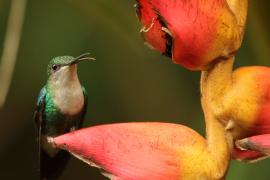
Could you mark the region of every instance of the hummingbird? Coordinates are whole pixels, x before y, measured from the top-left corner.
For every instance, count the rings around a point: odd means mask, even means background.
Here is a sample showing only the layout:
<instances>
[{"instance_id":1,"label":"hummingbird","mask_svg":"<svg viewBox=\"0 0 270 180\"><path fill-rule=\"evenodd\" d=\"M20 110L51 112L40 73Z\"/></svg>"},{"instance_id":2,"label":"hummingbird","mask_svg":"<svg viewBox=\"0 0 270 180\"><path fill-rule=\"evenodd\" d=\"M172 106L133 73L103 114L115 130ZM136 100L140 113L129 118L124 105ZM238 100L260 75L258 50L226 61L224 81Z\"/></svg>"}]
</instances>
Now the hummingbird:
<instances>
[{"instance_id":1,"label":"hummingbird","mask_svg":"<svg viewBox=\"0 0 270 180\"><path fill-rule=\"evenodd\" d=\"M81 128L83 123L87 108L87 102L88 96L86 90L80 83L77 73L77 64L82 61L87 60L96 60L92 57L89 57L90 53L85 53L75 58L71 56L61 56L53 58L49 63L47 69L48 79L46 85L41 90L38 97L36 109L34 113L34 117L36 129L36 134L38 143L39 165L39 173L40 179L45 179L49 180L56 179L59 177L70 157L69 153L54 147L49 143L49 137L54 137Z\"/></svg>"}]
</instances>

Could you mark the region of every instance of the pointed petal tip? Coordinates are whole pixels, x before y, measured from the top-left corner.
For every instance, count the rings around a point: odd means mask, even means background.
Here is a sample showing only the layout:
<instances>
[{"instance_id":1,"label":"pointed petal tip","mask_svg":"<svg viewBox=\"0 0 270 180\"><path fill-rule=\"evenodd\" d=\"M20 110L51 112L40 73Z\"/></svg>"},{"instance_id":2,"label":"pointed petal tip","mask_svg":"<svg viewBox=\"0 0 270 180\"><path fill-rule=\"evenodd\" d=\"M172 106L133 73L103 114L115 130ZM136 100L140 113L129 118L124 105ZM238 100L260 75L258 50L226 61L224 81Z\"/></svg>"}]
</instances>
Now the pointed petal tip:
<instances>
[{"instance_id":1,"label":"pointed petal tip","mask_svg":"<svg viewBox=\"0 0 270 180\"><path fill-rule=\"evenodd\" d=\"M265 156L260 153L259 152L246 150L242 150L235 148L232 152L232 159L242 162L251 163L256 162L260 160L265 158Z\"/></svg>"},{"instance_id":2,"label":"pointed petal tip","mask_svg":"<svg viewBox=\"0 0 270 180\"><path fill-rule=\"evenodd\" d=\"M177 151L178 148L194 137L193 131L180 125L164 123L125 123L121 124L104 125L86 128L54 138L53 141L57 148L58 147L67 150L81 160L92 166L96 166L100 167L114 176L129 179L139 179L146 180L150 177L153 179L163 180L168 179L177 179L180 175L180 166L179 157L181 156Z\"/></svg>"},{"instance_id":3,"label":"pointed petal tip","mask_svg":"<svg viewBox=\"0 0 270 180\"><path fill-rule=\"evenodd\" d=\"M259 135L250 137L243 139L237 140L235 143L237 149L235 149L233 154L233 158L241 161L250 162L256 162L267 157L269 157L270 153L270 134L261 134L263 135Z\"/></svg>"}]
</instances>

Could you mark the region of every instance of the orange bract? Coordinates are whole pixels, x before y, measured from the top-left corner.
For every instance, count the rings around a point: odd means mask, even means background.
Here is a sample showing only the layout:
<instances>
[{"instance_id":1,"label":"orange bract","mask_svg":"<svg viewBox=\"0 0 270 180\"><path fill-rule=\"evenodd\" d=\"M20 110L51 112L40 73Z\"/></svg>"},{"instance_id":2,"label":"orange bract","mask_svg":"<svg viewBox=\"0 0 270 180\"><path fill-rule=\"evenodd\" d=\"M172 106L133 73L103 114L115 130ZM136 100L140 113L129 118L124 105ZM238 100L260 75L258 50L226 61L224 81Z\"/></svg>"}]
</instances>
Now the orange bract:
<instances>
[{"instance_id":1,"label":"orange bract","mask_svg":"<svg viewBox=\"0 0 270 180\"><path fill-rule=\"evenodd\" d=\"M236 140L253 136L265 134L270 134L270 68L264 67L255 66L253 67L246 67L240 68L234 71L231 80L232 84L227 87L227 91L220 98L218 104L216 104L219 110L218 119L226 119L233 120L234 126L231 130ZM251 158L243 158L240 152L238 152L239 155L235 156L236 159L243 160L255 160L259 157ZM264 141L268 140L267 135ZM247 152L242 152L243 154L247 154Z\"/></svg>"}]
</instances>

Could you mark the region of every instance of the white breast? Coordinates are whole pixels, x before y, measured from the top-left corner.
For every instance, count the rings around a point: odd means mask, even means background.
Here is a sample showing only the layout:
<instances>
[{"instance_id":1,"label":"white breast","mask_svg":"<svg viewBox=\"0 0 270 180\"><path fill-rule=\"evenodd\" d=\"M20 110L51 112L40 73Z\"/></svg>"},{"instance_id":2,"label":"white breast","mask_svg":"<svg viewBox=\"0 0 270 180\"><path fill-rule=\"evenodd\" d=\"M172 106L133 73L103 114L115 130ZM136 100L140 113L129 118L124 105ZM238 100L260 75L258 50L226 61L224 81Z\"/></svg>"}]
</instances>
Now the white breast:
<instances>
[{"instance_id":1,"label":"white breast","mask_svg":"<svg viewBox=\"0 0 270 180\"><path fill-rule=\"evenodd\" d=\"M54 100L56 105L58 106L61 111L61 112L65 114L74 115L82 110L84 104L84 100L83 93L81 87L82 86L77 86L73 87L60 89L55 92L55 96Z\"/></svg>"},{"instance_id":2,"label":"white breast","mask_svg":"<svg viewBox=\"0 0 270 180\"><path fill-rule=\"evenodd\" d=\"M59 108L62 113L70 115L74 115L82 110L84 103L84 98L81 86L78 78L77 75L76 69L69 69L68 67L64 67L67 69L61 69L54 80L51 84L53 90L51 91L55 105Z\"/></svg>"}]
</instances>

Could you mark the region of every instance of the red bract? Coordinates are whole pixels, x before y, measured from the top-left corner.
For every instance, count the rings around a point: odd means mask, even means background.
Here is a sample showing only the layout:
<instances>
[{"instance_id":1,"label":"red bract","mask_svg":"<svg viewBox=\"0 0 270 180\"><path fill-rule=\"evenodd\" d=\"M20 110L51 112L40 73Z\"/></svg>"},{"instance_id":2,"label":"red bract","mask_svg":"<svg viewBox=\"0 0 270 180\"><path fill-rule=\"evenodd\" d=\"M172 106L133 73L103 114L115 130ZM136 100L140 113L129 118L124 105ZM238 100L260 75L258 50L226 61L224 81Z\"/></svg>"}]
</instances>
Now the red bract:
<instances>
[{"instance_id":1,"label":"red bract","mask_svg":"<svg viewBox=\"0 0 270 180\"><path fill-rule=\"evenodd\" d=\"M259 152L252 150L241 150L237 148L234 148L232 152L232 159L233 159L244 162L255 162L261 159L265 158L265 155Z\"/></svg>"},{"instance_id":2,"label":"red bract","mask_svg":"<svg viewBox=\"0 0 270 180\"><path fill-rule=\"evenodd\" d=\"M180 172L180 165L176 157L176 147L181 145L182 138L179 132L175 132L178 126L164 125L160 127L158 124L152 124L148 126L144 124L131 124L106 125L102 126L92 127L59 137L54 140L56 146L66 149L84 159L88 163L94 163L115 176L125 179L149 179L150 176L153 179L178 179Z\"/></svg>"},{"instance_id":3,"label":"red bract","mask_svg":"<svg viewBox=\"0 0 270 180\"><path fill-rule=\"evenodd\" d=\"M162 53L171 56L174 62L192 70L200 70L205 69L216 59L227 57L235 53L240 46L242 39L243 28L245 21L246 8L246 3L241 4L242 8L237 8L240 1L235 1L228 4L226 0L210 0L206 1L202 0L138 0L139 7L143 7L139 11L141 23L147 31L142 31L146 41L156 49ZM241 18L233 14L233 11L237 11L241 16Z\"/></svg>"},{"instance_id":4,"label":"red bract","mask_svg":"<svg viewBox=\"0 0 270 180\"><path fill-rule=\"evenodd\" d=\"M227 148L220 145L218 150L209 149L215 146L213 145L208 146L204 138L191 129L181 125L164 123L126 123L122 124L114 124L91 127L66 134L52 139L51 142L58 148L67 150L78 158L91 165L100 167L105 170L107 174L111 179L136 180L174 180L186 178L187 179L195 179L199 177L201 179L221 179L226 171L229 159L229 154ZM220 138L225 142L225 138L221 136ZM222 154L215 154L220 151Z\"/></svg>"},{"instance_id":5,"label":"red bract","mask_svg":"<svg viewBox=\"0 0 270 180\"><path fill-rule=\"evenodd\" d=\"M151 4L147 1L149 0L141 0L142 3L137 5L136 9L137 13L137 15L140 20L144 25L144 26L141 30L141 31L144 35L143 37L146 43L151 47L161 52L165 52L166 50L166 40L164 37L166 36L165 32L161 30L162 26L158 20L158 16L154 10L152 9ZM146 42L151 42L151 44L150 44Z\"/></svg>"},{"instance_id":6,"label":"red bract","mask_svg":"<svg viewBox=\"0 0 270 180\"><path fill-rule=\"evenodd\" d=\"M270 134L264 134L262 135L261 135L250 137L240 140L239 139L236 143L238 147L243 149L246 150L254 151L262 153L265 157L269 157L270 155Z\"/></svg>"}]
</instances>

